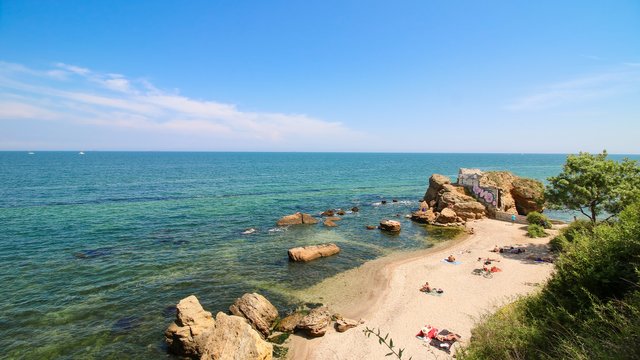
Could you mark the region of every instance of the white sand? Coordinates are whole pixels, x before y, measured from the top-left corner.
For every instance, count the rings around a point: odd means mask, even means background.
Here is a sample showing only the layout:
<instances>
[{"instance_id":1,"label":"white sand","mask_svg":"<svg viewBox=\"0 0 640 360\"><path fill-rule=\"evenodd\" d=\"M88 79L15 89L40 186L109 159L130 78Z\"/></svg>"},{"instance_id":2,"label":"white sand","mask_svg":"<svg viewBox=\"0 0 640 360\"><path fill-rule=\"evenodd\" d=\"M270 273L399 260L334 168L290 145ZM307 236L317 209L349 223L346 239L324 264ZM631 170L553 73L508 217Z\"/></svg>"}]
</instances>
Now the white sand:
<instances>
[{"instance_id":1,"label":"white sand","mask_svg":"<svg viewBox=\"0 0 640 360\"><path fill-rule=\"evenodd\" d=\"M524 259L528 254L546 256L546 245L550 238L534 239L527 238L525 226L492 220L481 220L466 225L475 229L474 234L460 241L456 241L425 251L408 254L398 254L369 262L360 267L331 278L301 293L300 297L306 300L324 302L331 310L351 319L362 319L366 323L344 333L338 333L331 328L323 338L307 339L297 335L291 337L289 359L383 359L389 351L374 338L367 338L362 331L365 327L381 329L383 334L389 333L396 346L406 349L403 358L424 359L449 359L446 353L429 346L415 336L426 323L440 329L447 329L463 336L459 347L469 340L473 325L481 315L494 311L497 307L538 289L537 283L542 283L551 275L553 264L536 262ZM492 263L503 270L489 279L472 274L473 269L482 267L482 263L477 261L478 257L501 259ZM522 254L502 254L489 252L496 245L501 246L521 244L527 251ZM427 280L431 286L444 289L444 294L438 297L420 292L419 288ZM455 265L441 261L452 253L461 264Z\"/></svg>"}]
</instances>

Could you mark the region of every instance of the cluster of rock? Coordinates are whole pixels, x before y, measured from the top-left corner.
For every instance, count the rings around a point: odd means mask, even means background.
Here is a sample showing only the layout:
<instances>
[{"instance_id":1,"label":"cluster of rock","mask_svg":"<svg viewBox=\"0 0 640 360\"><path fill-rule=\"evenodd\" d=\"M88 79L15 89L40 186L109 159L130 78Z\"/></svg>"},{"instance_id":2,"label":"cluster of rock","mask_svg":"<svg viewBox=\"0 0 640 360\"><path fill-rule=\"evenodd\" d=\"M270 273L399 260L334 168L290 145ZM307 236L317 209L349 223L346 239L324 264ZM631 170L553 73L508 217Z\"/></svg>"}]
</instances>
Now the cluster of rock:
<instances>
[{"instance_id":1,"label":"cluster of rock","mask_svg":"<svg viewBox=\"0 0 640 360\"><path fill-rule=\"evenodd\" d=\"M177 355L197 359L213 360L223 359L272 360L274 345L269 342L272 330L287 333L292 333L297 330L311 337L323 336L330 327L332 319L336 319L336 331L343 332L362 323L358 321L343 318L337 314L331 314L326 306L320 306L309 311L295 312L278 322L278 310L263 296L256 293L242 295L229 308L231 315L219 311L214 319L211 313L203 309L197 298L193 295L183 299L177 305L176 320L164 332L169 351Z\"/></svg>"},{"instance_id":2,"label":"cluster of rock","mask_svg":"<svg viewBox=\"0 0 640 360\"><path fill-rule=\"evenodd\" d=\"M305 224L317 224L319 221L312 216L308 214L297 212L297 213L290 215L285 216L278 220L276 224L279 226L285 226Z\"/></svg>"},{"instance_id":3,"label":"cluster of rock","mask_svg":"<svg viewBox=\"0 0 640 360\"><path fill-rule=\"evenodd\" d=\"M508 172L488 172L484 173L478 170L473 170L478 180L478 187L499 189L500 198L494 206L487 206L473 197L468 187L458 184L452 184L450 179L446 176L434 173L429 180L429 185L419 209L412 214L411 219L417 222L440 226L457 226L464 225L467 221L479 219L492 215L497 210L503 211L513 214L525 215L532 211L542 211L544 202L544 187L539 181L518 177Z\"/></svg>"}]
</instances>

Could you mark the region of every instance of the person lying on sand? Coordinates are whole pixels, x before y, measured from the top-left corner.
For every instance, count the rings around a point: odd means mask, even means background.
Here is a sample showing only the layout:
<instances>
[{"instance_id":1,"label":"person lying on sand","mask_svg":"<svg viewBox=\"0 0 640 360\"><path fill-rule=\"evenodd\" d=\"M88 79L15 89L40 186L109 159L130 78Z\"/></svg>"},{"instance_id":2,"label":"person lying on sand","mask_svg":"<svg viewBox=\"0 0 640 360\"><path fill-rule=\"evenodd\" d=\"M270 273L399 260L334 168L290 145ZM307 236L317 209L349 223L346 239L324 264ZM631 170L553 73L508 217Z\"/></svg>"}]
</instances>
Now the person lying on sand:
<instances>
[{"instance_id":1,"label":"person lying on sand","mask_svg":"<svg viewBox=\"0 0 640 360\"><path fill-rule=\"evenodd\" d=\"M431 292L431 287L430 287L428 282L426 282L420 289L421 292Z\"/></svg>"},{"instance_id":2,"label":"person lying on sand","mask_svg":"<svg viewBox=\"0 0 640 360\"><path fill-rule=\"evenodd\" d=\"M437 335L436 338L440 341L442 342L447 341L456 341L460 339L461 338L457 335L453 333L448 333L450 334L442 335Z\"/></svg>"},{"instance_id":3,"label":"person lying on sand","mask_svg":"<svg viewBox=\"0 0 640 360\"><path fill-rule=\"evenodd\" d=\"M545 257L538 257L534 255L528 255L525 259L537 261L553 263L553 258L547 256Z\"/></svg>"},{"instance_id":4,"label":"person lying on sand","mask_svg":"<svg viewBox=\"0 0 640 360\"><path fill-rule=\"evenodd\" d=\"M450 262L452 263L456 261L455 257L453 255L449 255L446 259L446 261Z\"/></svg>"}]
</instances>

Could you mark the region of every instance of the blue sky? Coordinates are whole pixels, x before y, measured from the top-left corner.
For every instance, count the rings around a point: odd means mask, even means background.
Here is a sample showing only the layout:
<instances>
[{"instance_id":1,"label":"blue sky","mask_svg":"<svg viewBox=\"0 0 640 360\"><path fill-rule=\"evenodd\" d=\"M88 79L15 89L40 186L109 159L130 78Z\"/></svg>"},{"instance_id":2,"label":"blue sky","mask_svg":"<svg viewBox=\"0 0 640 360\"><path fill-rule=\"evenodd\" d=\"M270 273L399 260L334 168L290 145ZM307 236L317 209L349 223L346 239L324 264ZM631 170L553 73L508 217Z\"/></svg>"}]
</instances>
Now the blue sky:
<instances>
[{"instance_id":1,"label":"blue sky","mask_svg":"<svg viewBox=\"0 0 640 360\"><path fill-rule=\"evenodd\" d=\"M8 0L0 2L0 150L185 150L208 151L330 151L571 153L606 149L611 153L640 153L640 1L230 1L46 1Z\"/></svg>"}]
</instances>

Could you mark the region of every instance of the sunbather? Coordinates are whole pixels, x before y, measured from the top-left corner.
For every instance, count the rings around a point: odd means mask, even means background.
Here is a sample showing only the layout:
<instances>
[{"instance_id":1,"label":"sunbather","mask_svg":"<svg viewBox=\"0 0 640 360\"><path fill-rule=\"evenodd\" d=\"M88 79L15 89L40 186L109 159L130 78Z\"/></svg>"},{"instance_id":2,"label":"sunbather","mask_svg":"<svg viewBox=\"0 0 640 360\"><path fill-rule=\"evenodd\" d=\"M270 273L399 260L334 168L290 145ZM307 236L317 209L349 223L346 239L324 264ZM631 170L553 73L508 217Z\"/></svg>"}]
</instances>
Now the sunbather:
<instances>
[{"instance_id":1,"label":"sunbather","mask_svg":"<svg viewBox=\"0 0 640 360\"><path fill-rule=\"evenodd\" d=\"M420 289L421 292L431 292L432 289L431 288L428 282L426 282Z\"/></svg>"},{"instance_id":2,"label":"sunbather","mask_svg":"<svg viewBox=\"0 0 640 360\"><path fill-rule=\"evenodd\" d=\"M460 338L457 334L451 333L449 333L445 335L437 335L436 338L440 341L444 342L445 341L456 341L460 339Z\"/></svg>"},{"instance_id":3,"label":"sunbather","mask_svg":"<svg viewBox=\"0 0 640 360\"><path fill-rule=\"evenodd\" d=\"M452 263L456 261L455 257L453 255L449 255L446 259L446 261L450 262Z\"/></svg>"}]
</instances>

